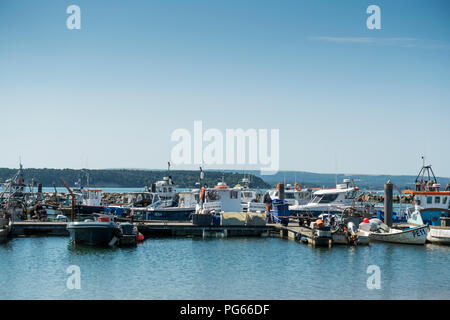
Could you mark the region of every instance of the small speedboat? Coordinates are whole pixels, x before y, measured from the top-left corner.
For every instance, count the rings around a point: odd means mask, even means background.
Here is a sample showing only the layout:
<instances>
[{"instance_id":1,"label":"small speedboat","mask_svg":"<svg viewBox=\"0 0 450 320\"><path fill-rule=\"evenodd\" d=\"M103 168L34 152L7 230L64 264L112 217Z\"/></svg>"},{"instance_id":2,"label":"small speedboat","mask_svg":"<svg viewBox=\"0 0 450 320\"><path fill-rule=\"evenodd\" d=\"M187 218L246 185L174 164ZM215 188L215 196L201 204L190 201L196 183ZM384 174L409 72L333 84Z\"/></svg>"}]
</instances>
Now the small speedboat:
<instances>
[{"instance_id":1,"label":"small speedboat","mask_svg":"<svg viewBox=\"0 0 450 320\"><path fill-rule=\"evenodd\" d=\"M424 245L427 239L428 226L416 227L401 230L399 229L391 228L378 219L370 219L369 222L364 222L359 225L359 229L369 233L370 239L372 241L377 241L393 243L412 244L417 244Z\"/></svg>"},{"instance_id":2,"label":"small speedboat","mask_svg":"<svg viewBox=\"0 0 450 320\"><path fill-rule=\"evenodd\" d=\"M119 228L115 223L111 221L109 216L103 216L98 217L96 221L90 220L89 219L82 222L70 222L67 227L67 229L69 232L71 241L72 241L78 244L97 245L113 245L120 237L121 232Z\"/></svg>"}]
</instances>

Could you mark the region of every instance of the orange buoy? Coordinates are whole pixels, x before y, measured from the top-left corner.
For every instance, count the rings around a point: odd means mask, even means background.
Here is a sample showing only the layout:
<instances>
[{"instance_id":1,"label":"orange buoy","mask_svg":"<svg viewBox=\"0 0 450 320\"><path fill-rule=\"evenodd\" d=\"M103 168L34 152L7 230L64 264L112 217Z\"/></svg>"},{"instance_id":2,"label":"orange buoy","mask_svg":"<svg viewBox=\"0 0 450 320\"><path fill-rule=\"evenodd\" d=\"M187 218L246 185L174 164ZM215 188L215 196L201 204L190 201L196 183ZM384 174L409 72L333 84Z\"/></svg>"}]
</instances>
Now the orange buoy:
<instances>
[{"instance_id":1,"label":"orange buoy","mask_svg":"<svg viewBox=\"0 0 450 320\"><path fill-rule=\"evenodd\" d=\"M137 236L137 241L140 242L144 241L144 235L143 234L139 232Z\"/></svg>"}]
</instances>

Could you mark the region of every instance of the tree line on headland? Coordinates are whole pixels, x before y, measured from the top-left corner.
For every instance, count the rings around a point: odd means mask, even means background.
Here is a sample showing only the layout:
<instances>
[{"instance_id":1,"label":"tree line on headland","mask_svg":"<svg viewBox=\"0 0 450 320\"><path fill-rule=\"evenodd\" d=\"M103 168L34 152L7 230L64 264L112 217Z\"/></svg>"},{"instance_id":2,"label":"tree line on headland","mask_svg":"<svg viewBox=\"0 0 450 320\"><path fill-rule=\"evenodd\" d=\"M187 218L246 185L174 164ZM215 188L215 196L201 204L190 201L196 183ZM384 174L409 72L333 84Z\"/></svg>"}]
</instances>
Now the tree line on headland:
<instances>
[{"instance_id":1,"label":"tree line on headland","mask_svg":"<svg viewBox=\"0 0 450 320\"><path fill-rule=\"evenodd\" d=\"M266 189L275 187L280 181L294 185L296 181L303 187L333 188L338 183L342 183L344 179L354 179L355 184L363 189L380 190L389 179L401 189L412 188L416 176L372 175L360 175L326 174L305 172L281 171L274 175L260 175L260 171L248 171L244 173L230 170L223 171L205 171L203 183L209 186L215 186L222 178L222 174L227 185L232 186L242 183L244 176L250 179L250 186L254 188ZM82 185L87 186L86 172L89 173L90 187L113 187L132 188L148 186L167 175L167 171L162 170L107 169L95 170L55 169L38 169L28 168L23 170L26 184L31 184L33 178L36 183L40 183L45 187L50 187L54 184L58 187L63 187L61 177L72 187L81 178ZM191 170L171 170L172 179L177 186L183 188L192 188L199 180L199 171ZM0 184L15 175L17 169L0 168ZM443 188L450 182L450 178L436 177Z\"/></svg>"},{"instance_id":2,"label":"tree line on headland","mask_svg":"<svg viewBox=\"0 0 450 320\"><path fill-rule=\"evenodd\" d=\"M84 170L66 169L39 169L27 168L23 170L24 179L27 185L31 184L33 179L36 183L40 183L45 187L51 187L55 184L58 187L63 187L62 178L72 187L80 179L83 186L87 186L87 176L89 176L89 187L117 187L128 188L149 186L167 175L167 171L163 170L143 170L121 169ZM244 177L249 178L251 187L258 188L268 188L271 186L261 178L253 175L232 172L210 171L204 171L204 178L203 183L211 187L216 185L224 176L224 181L230 186L241 184ZM199 171L177 170L171 170L170 174L175 185L182 188L193 188L200 179ZM0 168L0 184L16 174L17 169Z\"/></svg>"}]
</instances>

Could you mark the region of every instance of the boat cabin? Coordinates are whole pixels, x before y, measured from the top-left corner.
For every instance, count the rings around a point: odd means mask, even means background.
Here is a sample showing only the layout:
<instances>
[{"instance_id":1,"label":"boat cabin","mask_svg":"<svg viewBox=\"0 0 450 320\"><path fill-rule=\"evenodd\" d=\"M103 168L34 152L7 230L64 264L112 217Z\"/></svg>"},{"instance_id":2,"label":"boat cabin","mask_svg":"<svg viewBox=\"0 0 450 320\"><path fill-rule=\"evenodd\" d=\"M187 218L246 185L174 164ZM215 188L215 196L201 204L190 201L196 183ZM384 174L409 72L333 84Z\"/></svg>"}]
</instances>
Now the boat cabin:
<instances>
[{"instance_id":1,"label":"boat cabin","mask_svg":"<svg viewBox=\"0 0 450 320\"><path fill-rule=\"evenodd\" d=\"M102 198L102 190L100 189L83 189L82 192L82 205L91 206L101 206Z\"/></svg>"},{"instance_id":2,"label":"boat cabin","mask_svg":"<svg viewBox=\"0 0 450 320\"><path fill-rule=\"evenodd\" d=\"M239 188L229 188L224 182L220 182L215 188L205 188L203 197L201 190L200 198L203 202L203 204L201 200L199 205L197 205L197 212L200 213L200 211L205 213L213 211L218 212L242 212L242 190Z\"/></svg>"},{"instance_id":3,"label":"boat cabin","mask_svg":"<svg viewBox=\"0 0 450 320\"><path fill-rule=\"evenodd\" d=\"M285 197L284 201L285 200L288 205L302 205L307 203L311 200L313 191L313 189L307 188L302 189L297 191L294 187L293 189L290 184L287 184L284 193ZM279 199L279 191L277 190L270 190L269 194L272 200L277 199Z\"/></svg>"},{"instance_id":4,"label":"boat cabin","mask_svg":"<svg viewBox=\"0 0 450 320\"><path fill-rule=\"evenodd\" d=\"M315 204L329 204L333 203L334 204L351 205L356 197L358 189L357 187L350 187L346 184L339 184L333 189L324 189L314 192L314 196L310 203Z\"/></svg>"},{"instance_id":5,"label":"boat cabin","mask_svg":"<svg viewBox=\"0 0 450 320\"><path fill-rule=\"evenodd\" d=\"M157 193L159 195L160 199L164 201L167 200L174 200L176 195L175 186L174 186L170 177L164 177L163 180L158 181L151 186L151 190L148 190L153 193Z\"/></svg>"},{"instance_id":6,"label":"boat cabin","mask_svg":"<svg viewBox=\"0 0 450 320\"><path fill-rule=\"evenodd\" d=\"M450 190L441 191L439 190L441 186L437 181L433 171L430 165L426 166L424 164L417 177L415 183L415 190L405 190L404 194L413 194L413 199L414 207L408 210L408 223L415 225L420 225L441 226L442 223L441 218L450 218Z\"/></svg>"}]
</instances>

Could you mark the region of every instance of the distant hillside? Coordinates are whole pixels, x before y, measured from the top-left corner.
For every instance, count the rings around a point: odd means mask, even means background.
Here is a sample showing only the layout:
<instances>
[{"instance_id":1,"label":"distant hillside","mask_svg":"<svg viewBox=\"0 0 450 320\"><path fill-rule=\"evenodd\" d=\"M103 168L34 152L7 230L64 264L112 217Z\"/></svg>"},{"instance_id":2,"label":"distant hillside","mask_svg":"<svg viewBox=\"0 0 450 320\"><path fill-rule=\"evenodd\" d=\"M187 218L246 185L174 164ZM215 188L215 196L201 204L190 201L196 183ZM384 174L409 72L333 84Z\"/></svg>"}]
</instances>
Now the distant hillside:
<instances>
[{"instance_id":1,"label":"distant hillside","mask_svg":"<svg viewBox=\"0 0 450 320\"><path fill-rule=\"evenodd\" d=\"M168 172L161 170L141 170L119 169L110 169L106 170L85 170L89 173L90 187L141 187L148 186L166 176ZM63 187L61 180L62 177L71 187L81 178L82 183L86 186L86 176L81 170L67 169L24 169L23 171L26 184L30 184L33 178L38 183L42 183L44 187L51 187L55 183L57 187ZM171 171L172 179L177 186L184 188L194 187L195 183L199 181L199 171L178 171ZM210 186L216 185L222 178L222 172L216 171L204 171L204 183ZM226 183L231 186L240 183L244 175L240 173L228 172L224 172L224 178ZM0 168L0 182L3 182L13 176L17 171L17 169ZM264 182L261 178L254 176L250 176L251 186L258 188L267 188L271 186Z\"/></svg>"},{"instance_id":2,"label":"distant hillside","mask_svg":"<svg viewBox=\"0 0 450 320\"><path fill-rule=\"evenodd\" d=\"M246 171L246 177L250 177L251 187L266 189L274 186L279 182L293 183L298 182L303 186L310 187L335 187L336 181L341 184L344 178L354 179L356 184L363 189L383 189L384 184L389 180L401 188L412 187L416 176L376 175L363 175L325 174L297 171L281 171L275 175L261 176L259 171ZM95 187L143 187L162 179L168 173L164 170L144 170L122 169L106 169L104 170L88 170L90 179L90 186ZM60 178L64 178L71 187L81 177L82 183L86 185L86 176L81 170L67 169L24 169L24 174L27 185L33 178L38 183L42 183L44 187L51 187L55 182L57 187L63 187ZM199 171L178 170L170 172L176 185L183 188L194 187L199 178ZM244 176L242 172L224 170L225 182L231 186L240 183ZM205 183L209 186L215 185L222 177L222 171L205 171ZM4 182L16 173L17 169L0 168L0 182ZM450 178L436 177L443 188L450 182Z\"/></svg>"},{"instance_id":3,"label":"distant hillside","mask_svg":"<svg viewBox=\"0 0 450 320\"><path fill-rule=\"evenodd\" d=\"M354 179L357 186L364 189L383 189L385 183L389 180L401 188L412 187L417 176L397 175L371 175L357 174L353 175L337 174L326 174L297 171L281 171L274 175L265 175L261 176L259 171L246 171L250 174L261 177L266 182L274 186L279 182L293 183L298 182L303 186L314 187L334 187L336 183L341 183L345 179ZM440 183L443 189L450 181L450 178L441 177L437 177L438 183Z\"/></svg>"}]
</instances>

